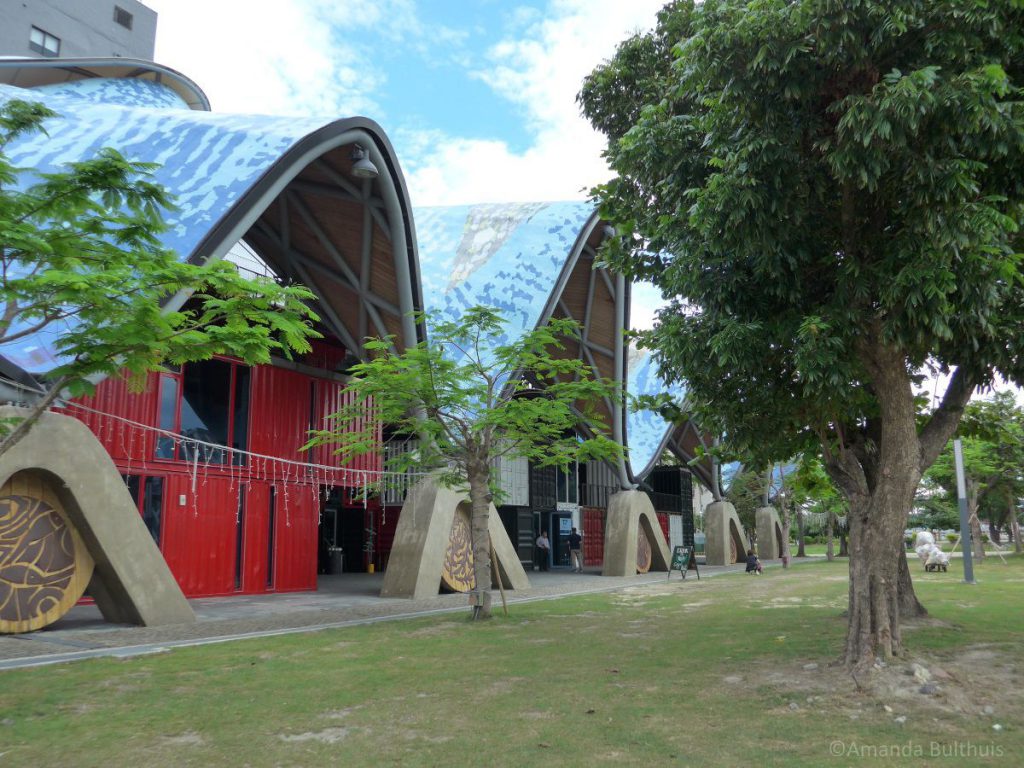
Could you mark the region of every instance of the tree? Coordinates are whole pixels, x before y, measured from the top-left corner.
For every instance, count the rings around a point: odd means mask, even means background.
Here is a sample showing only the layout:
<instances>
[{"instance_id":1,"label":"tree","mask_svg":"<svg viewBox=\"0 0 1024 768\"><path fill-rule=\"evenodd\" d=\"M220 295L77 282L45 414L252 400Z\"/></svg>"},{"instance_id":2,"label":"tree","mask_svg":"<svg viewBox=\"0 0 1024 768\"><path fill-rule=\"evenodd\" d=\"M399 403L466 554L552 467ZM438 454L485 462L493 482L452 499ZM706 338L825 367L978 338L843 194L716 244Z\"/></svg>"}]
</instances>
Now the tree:
<instances>
[{"instance_id":1,"label":"tree","mask_svg":"<svg viewBox=\"0 0 1024 768\"><path fill-rule=\"evenodd\" d=\"M827 542L826 555L828 561L834 561L834 534L840 518L846 515L845 503L824 469L820 455L805 452L800 458L790 479L790 484L793 490L795 504L803 510L807 516L824 516Z\"/></svg>"},{"instance_id":2,"label":"tree","mask_svg":"<svg viewBox=\"0 0 1024 768\"><path fill-rule=\"evenodd\" d=\"M686 380L689 401L706 429L720 429L737 451L761 457L761 465L809 450L821 452L826 470L850 506L850 581L845 664L859 668L901 652L900 612L916 606L902 541L915 488L952 433L974 388L992 383L997 372L1018 383L1024 378L1020 223L1024 201L1024 121L1019 90L1024 71L1024 9L1017 3L796 0L673 2L660 13L656 30L629 39L586 79L579 99L585 114L608 138L607 157L618 176L596 190L602 212L623 234L604 258L629 276L650 279L673 298L646 339L670 381ZM913 385L933 371L951 374L941 404L925 415Z\"/></svg>"},{"instance_id":3,"label":"tree","mask_svg":"<svg viewBox=\"0 0 1024 768\"><path fill-rule=\"evenodd\" d=\"M302 287L279 285L270 279L244 279L230 262L201 265L180 262L175 253L163 248L157 236L166 228L161 215L174 207L167 192L151 179L154 165L129 161L113 149L101 149L94 158L72 163L61 172L39 174L36 183L17 185L29 173L12 165L4 150L19 135L43 129L45 119L55 114L40 104L14 100L0 106L0 302L0 347L43 331L60 329L55 345L61 362L47 375L27 417L5 427L0 452L9 451L58 397L88 394L99 377L126 374L141 386L147 373L167 363L177 364L229 353L251 364L268 363L271 351L308 352L316 316L305 304L313 295ZM182 308L170 312L167 302L175 294L192 296Z\"/></svg>"},{"instance_id":4,"label":"tree","mask_svg":"<svg viewBox=\"0 0 1024 768\"><path fill-rule=\"evenodd\" d=\"M512 341L506 341L506 325L499 311L476 305L455 322L427 317L431 340L397 353L390 338L367 341L368 360L351 367L348 388L352 402L332 416L332 428L315 433L311 444L333 445L336 453L346 458L379 450L374 425L366 420L367 409L372 413L376 424L390 425L400 434L420 436L418 450L399 454L389 468L398 471L414 468L438 472L442 485L468 491L471 504L471 526L476 590L484 594L492 584L488 525L490 500L500 497L500 489L491 469L493 461L502 456L523 457L538 465L566 467L570 462L612 458L618 454L618 446L606 437L593 402L620 397L615 384L596 377L580 359L564 356L563 339L577 335L577 325L570 320L556 318ZM579 431L590 431L591 437L579 438Z\"/></svg>"},{"instance_id":5,"label":"tree","mask_svg":"<svg viewBox=\"0 0 1024 768\"><path fill-rule=\"evenodd\" d=\"M988 399L971 402L967 407L957 433L962 443L968 506L975 555L983 558L980 519L989 521L994 541L998 542L998 529L1005 524L1012 532L1017 513L1018 501L1024 494L1024 409L1017 406L1012 392L1001 392ZM952 442L950 442L924 476L923 484L931 509L957 510L958 498ZM956 513L953 525L947 527L959 527L959 517Z\"/></svg>"}]
</instances>

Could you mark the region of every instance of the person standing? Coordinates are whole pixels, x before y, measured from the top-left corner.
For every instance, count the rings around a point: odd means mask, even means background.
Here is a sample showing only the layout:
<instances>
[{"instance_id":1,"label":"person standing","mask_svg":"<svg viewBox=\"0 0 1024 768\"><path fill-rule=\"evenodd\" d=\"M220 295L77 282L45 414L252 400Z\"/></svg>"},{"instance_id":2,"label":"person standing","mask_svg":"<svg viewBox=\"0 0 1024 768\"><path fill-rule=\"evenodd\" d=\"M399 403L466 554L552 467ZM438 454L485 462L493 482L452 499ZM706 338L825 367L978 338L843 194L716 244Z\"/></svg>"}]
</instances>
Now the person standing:
<instances>
[{"instance_id":1,"label":"person standing","mask_svg":"<svg viewBox=\"0 0 1024 768\"><path fill-rule=\"evenodd\" d=\"M582 551L582 536L578 533L576 528L572 527L568 540L570 551L571 565L573 572L582 573L583 568Z\"/></svg>"},{"instance_id":2,"label":"person standing","mask_svg":"<svg viewBox=\"0 0 1024 768\"><path fill-rule=\"evenodd\" d=\"M550 558L550 543L548 539L546 530L542 530L536 541L537 552L541 571L548 571Z\"/></svg>"}]
</instances>

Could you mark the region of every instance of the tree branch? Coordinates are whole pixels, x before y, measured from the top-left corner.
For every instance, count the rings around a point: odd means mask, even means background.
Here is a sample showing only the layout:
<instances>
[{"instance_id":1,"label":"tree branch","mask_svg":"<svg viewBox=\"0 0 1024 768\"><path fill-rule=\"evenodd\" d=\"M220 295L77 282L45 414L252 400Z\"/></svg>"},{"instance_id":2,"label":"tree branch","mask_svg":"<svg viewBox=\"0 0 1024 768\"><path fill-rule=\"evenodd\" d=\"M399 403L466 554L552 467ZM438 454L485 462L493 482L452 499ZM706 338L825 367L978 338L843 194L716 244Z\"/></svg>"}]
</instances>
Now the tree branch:
<instances>
[{"instance_id":1,"label":"tree branch","mask_svg":"<svg viewBox=\"0 0 1024 768\"><path fill-rule=\"evenodd\" d=\"M977 377L968 373L962 365L954 373L948 385L940 405L922 429L919 436L920 450L920 469L922 473L935 461L945 445L956 429L964 410L977 384Z\"/></svg>"}]
</instances>

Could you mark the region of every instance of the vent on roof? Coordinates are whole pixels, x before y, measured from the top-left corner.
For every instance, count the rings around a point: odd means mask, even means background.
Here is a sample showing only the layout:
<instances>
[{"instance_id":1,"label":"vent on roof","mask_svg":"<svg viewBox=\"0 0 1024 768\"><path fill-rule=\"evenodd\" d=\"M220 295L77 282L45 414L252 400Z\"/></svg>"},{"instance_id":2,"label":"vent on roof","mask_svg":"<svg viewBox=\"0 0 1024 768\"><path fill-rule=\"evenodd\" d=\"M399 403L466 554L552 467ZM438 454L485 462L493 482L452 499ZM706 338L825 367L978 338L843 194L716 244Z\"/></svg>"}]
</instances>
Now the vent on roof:
<instances>
[{"instance_id":1,"label":"vent on roof","mask_svg":"<svg viewBox=\"0 0 1024 768\"><path fill-rule=\"evenodd\" d=\"M114 5L114 21L127 29L131 30L133 23L133 15L121 7Z\"/></svg>"}]
</instances>

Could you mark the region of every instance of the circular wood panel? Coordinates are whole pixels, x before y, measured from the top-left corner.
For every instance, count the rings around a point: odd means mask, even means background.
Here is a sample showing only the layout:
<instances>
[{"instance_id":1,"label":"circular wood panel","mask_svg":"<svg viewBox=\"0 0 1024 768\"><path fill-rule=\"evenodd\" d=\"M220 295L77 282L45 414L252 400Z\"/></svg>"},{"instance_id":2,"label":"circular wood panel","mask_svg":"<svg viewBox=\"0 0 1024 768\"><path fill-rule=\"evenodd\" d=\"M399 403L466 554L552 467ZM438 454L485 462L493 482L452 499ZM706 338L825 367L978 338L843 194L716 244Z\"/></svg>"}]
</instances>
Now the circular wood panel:
<instances>
[{"instance_id":1,"label":"circular wood panel","mask_svg":"<svg viewBox=\"0 0 1024 768\"><path fill-rule=\"evenodd\" d=\"M470 517L463 506L456 508L442 571L442 587L448 590L458 592L469 592L474 588L475 580Z\"/></svg>"},{"instance_id":2,"label":"circular wood panel","mask_svg":"<svg viewBox=\"0 0 1024 768\"><path fill-rule=\"evenodd\" d=\"M637 569L638 573L648 573L650 569L652 560L652 552L651 545L643 526L639 526L637 541Z\"/></svg>"},{"instance_id":3,"label":"circular wood panel","mask_svg":"<svg viewBox=\"0 0 1024 768\"><path fill-rule=\"evenodd\" d=\"M54 495L37 482L14 479L0 490L0 633L19 633L37 630L59 619L81 598L91 578L94 564L82 541Z\"/></svg>"}]
</instances>

